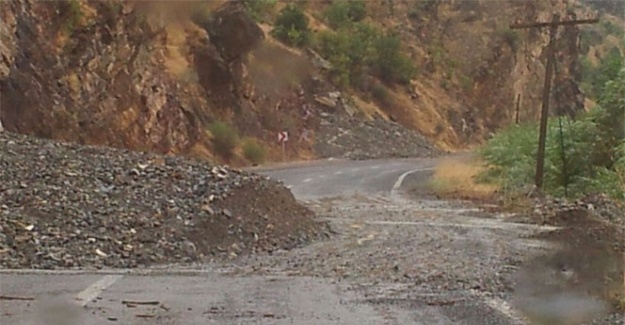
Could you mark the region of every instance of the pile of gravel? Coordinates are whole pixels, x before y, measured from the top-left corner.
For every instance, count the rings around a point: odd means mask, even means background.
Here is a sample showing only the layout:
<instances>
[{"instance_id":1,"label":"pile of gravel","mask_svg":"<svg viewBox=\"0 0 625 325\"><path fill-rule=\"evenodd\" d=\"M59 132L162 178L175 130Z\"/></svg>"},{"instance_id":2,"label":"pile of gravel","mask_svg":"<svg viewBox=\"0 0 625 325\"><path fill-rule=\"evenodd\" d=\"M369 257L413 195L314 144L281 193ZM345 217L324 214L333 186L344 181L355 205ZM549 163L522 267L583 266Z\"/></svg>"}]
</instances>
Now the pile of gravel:
<instances>
[{"instance_id":1,"label":"pile of gravel","mask_svg":"<svg viewBox=\"0 0 625 325\"><path fill-rule=\"evenodd\" d=\"M247 253L270 252L277 249L290 249L326 233L324 226L314 220L313 213L296 202L290 191L278 183L265 177L177 157L167 157L101 147L90 147L59 143L4 132L0 134L0 266L8 268L111 267L129 268L168 263L183 263L235 257Z\"/></svg>"},{"instance_id":2,"label":"pile of gravel","mask_svg":"<svg viewBox=\"0 0 625 325\"><path fill-rule=\"evenodd\" d=\"M326 120L322 122L313 148L316 154L323 158L339 158L357 160L389 158L405 158L432 157L442 154L424 136L397 123L380 119L365 121L353 118L328 117L333 121Z\"/></svg>"}]
</instances>

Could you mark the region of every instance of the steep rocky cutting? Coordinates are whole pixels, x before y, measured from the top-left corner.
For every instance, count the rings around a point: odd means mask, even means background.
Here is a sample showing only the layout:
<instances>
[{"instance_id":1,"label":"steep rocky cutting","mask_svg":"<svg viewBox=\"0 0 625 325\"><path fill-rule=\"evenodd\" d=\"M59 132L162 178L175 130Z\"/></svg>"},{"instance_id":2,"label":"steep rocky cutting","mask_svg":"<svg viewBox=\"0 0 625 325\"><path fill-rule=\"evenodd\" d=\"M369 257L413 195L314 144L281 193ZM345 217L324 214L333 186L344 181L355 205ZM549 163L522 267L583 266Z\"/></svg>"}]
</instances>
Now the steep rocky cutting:
<instances>
[{"instance_id":1,"label":"steep rocky cutting","mask_svg":"<svg viewBox=\"0 0 625 325\"><path fill-rule=\"evenodd\" d=\"M166 263L184 263L236 257L237 255L293 248L324 234L324 225L316 222L312 212L298 204L287 188L265 177L176 157L152 155L113 149L65 144L7 133L0 133L0 266L8 268L109 267L135 267Z\"/></svg>"},{"instance_id":2,"label":"steep rocky cutting","mask_svg":"<svg viewBox=\"0 0 625 325\"><path fill-rule=\"evenodd\" d=\"M253 90L248 81L250 77L245 64L248 53L262 41L264 33L235 2L216 9L201 7L199 2L94 2L67 1L47 2L21 0L0 3L0 36L1 40L0 87L2 92L0 116L7 130L49 138L163 153L205 154L212 151L210 137L206 131L208 125L215 120L224 120L235 125L246 135L263 137L255 101L264 94L252 95ZM209 9L213 10L209 19L200 15Z\"/></svg>"},{"instance_id":3,"label":"steep rocky cutting","mask_svg":"<svg viewBox=\"0 0 625 325\"><path fill-rule=\"evenodd\" d=\"M266 24L257 25L241 1L87 1L67 0L54 2L18 0L0 2L0 119L7 130L49 138L163 153L169 152L217 160L208 127L213 121L224 121L234 127L241 137L254 137L268 147L269 159L282 158L280 145L275 141L278 131L288 131L296 140L303 135L304 141L290 141L286 158L295 159L314 156L313 147L326 139L327 130L302 118L307 110L317 115L327 103L319 103L316 98L338 90L331 85L320 90L316 83L331 84L326 59L279 43L270 35L276 15L289 1L278 1L266 16ZM363 112L372 107L400 125L424 135L431 142L444 149L458 149L480 143L493 132L515 121L518 106L520 122L535 120L540 106L540 88L544 79L546 33L536 30L511 31L507 28L512 22L548 21L556 11L564 19L585 18L593 13L581 4L571 5L566 1L438 1L376 0L366 2L366 21L384 32L396 32L401 38L403 51L418 70L416 77L405 86L381 83L375 76L367 76L366 81L375 87L342 90L345 98L358 97L363 99L352 109ZM575 26L560 29L558 45L558 72L554 86L554 99L571 115L582 108L584 99L578 85L581 77L578 67L579 31ZM297 2L309 17L314 35L329 28L322 14L330 2ZM230 163L245 164L239 149ZM415 147L392 155L406 156L415 154ZM332 133L346 125L337 123ZM403 147L400 141L389 147ZM364 153L375 157L381 153Z\"/></svg>"}]
</instances>

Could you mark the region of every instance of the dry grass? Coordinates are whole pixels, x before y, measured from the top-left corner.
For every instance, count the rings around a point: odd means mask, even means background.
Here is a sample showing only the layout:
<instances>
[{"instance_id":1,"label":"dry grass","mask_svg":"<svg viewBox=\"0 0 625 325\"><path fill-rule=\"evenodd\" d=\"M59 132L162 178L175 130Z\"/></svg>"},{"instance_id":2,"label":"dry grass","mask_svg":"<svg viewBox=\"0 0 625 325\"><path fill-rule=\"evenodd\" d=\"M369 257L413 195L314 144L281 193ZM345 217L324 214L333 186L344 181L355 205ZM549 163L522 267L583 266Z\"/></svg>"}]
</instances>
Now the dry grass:
<instances>
[{"instance_id":1,"label":"dry grass","mask_svg":"<svg viewBox=\"0 0 625 325\"><path fill-rule=\"evenodd\" d=\"M494 198L498 189L497 185L478 183L475 178L485 168L477 161L472 159L462 158L449 158L438 164L429 185L431 190L437 195L441 197L447 198L484 201Z\"/></svg>"},{"instance_id":2,"label":"dry grass","mask_svg":"<svg viewBox=\"0 0 625 325\"><path fill-rule=\"evenodd\" d=\"M487 167L484 163L478 159L468 156L464 156L445 159L436 166L433 177L428 184L429 191L441 198L446 199L456 199L472 201L489 205L497 211L501 211L521 213L528 212L533 205L532 199L522 192L518 191L506 191L496 184L488 183L481 183L477 181L477 176Z\"/></svg>"}]
</instances>

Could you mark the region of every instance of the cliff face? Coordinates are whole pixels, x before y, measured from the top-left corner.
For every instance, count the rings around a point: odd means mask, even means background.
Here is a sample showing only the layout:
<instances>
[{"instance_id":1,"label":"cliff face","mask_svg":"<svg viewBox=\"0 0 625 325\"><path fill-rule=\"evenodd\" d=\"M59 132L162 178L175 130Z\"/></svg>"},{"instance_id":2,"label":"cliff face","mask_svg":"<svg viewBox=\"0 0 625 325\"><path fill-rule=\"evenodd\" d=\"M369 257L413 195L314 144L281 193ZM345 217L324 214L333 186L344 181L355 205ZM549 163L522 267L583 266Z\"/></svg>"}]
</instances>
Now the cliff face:
<instances>
[{"instance_id":1,"label":"cliff face","mask_svg":"<svg viewBox=\"0 0 625 325\"><path fill-rule=\"evenodd\" d=\"M394 14L389 13L379 19L392 28L399 29L421 73L413 82L413 89L393 112L403 124L417 129L444 146L455 148L469 147L483 141L491 133L516 121L518 102L519 120L525 122L538 118L545 74L546 48L548 41L548 29L509 30L508 25L517 22L529 22L550 21L553 13L559 13L562 19L574 19L575 15L571 5L564 1L429 1L427 6L409 1L394 1ZM579 27L560 27L558 34L557 55L558 59L553 98L564 110L570 113L583 109L583 97L578 86L581 78L578 67ZM381 1L378 12L387 12L385 2Z\"/></svg>"},{"instance_id":2,"label":"cliff face","mask_svg":"<svg viewBox=\"0 0 625 325\"><path fill-rule=\"evenodd\" d=\"M125 5L102 2L94 2L87 5L76 2L55 2L13 1L2 3L3 42L14 46L3 54L5 71L0 80L2 95L2 118L10 131L79 142L164 151L170 147L183 148L191 146L198 136L198 118L194 110L199 108L193 96L180 96L181 85L165 72L165 36L151 26L142 17Z\"/></svg>"},{"instance_id":3,"label":"cliff face","mask_svg":"<svg viewBox=\"0 0 625 325\"><path fill-rule=\"evenodd\" d=\"M7 130L45 137L91 144L101 144L149 151L186 153L199 147L203 153L210 152L210 142L204 130L209 123L217 119L227 120L258 137L264 137L258 116L260 112L255 103L262 93L255 94L247 67L248 53L262 42L265 33L235 4L228 4L211 13L210 19L200 11L208 8L195 6L200 2L136 2L98 1L88 2L68 1L48 2L20 0L0 3L0 35L2 39L0 70L1 118ZM173 17L170 12L179 12Z\"/></svg>"}]
</instances>

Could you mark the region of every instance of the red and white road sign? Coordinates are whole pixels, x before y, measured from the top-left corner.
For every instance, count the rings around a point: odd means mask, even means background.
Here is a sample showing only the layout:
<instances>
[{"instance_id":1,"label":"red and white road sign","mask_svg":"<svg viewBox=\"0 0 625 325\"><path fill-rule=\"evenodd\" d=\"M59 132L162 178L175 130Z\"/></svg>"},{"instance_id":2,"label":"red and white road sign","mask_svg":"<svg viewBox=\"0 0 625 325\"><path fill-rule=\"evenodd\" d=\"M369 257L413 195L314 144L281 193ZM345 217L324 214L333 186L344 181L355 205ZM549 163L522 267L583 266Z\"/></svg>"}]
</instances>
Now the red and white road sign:
<instances>
[{"instance_id":1,"label":"red and white road sign","mask_svg":"<svg viewBox=\"0 0 625 325\"><path fill-rule=\"evenodd\" d=\"M278 141L281 142L287 142L288 140L288 132L284 131L280 132L279 131L278 137Z\"/></svg>"}]
</instances>

